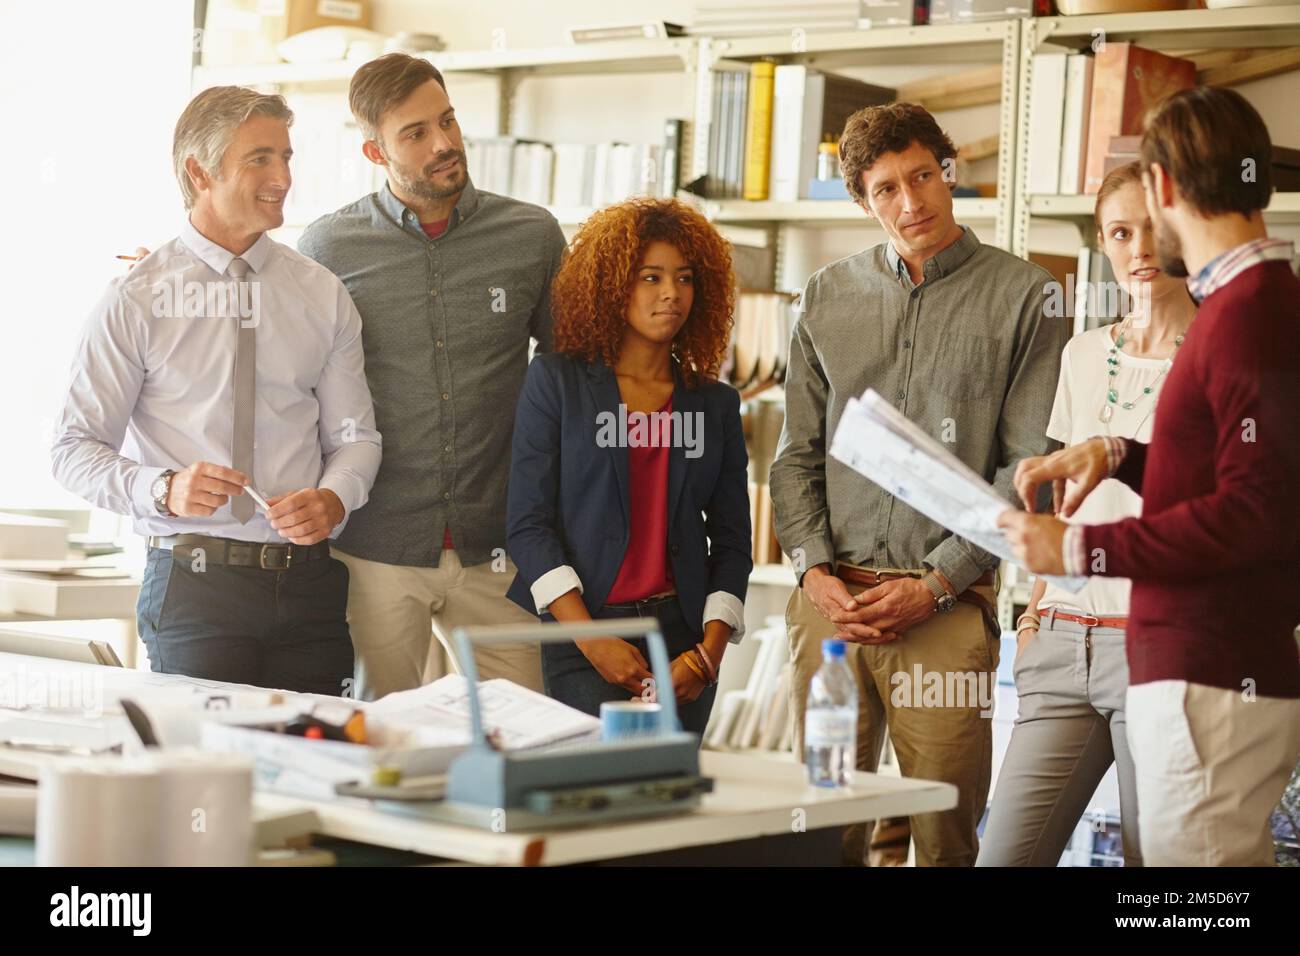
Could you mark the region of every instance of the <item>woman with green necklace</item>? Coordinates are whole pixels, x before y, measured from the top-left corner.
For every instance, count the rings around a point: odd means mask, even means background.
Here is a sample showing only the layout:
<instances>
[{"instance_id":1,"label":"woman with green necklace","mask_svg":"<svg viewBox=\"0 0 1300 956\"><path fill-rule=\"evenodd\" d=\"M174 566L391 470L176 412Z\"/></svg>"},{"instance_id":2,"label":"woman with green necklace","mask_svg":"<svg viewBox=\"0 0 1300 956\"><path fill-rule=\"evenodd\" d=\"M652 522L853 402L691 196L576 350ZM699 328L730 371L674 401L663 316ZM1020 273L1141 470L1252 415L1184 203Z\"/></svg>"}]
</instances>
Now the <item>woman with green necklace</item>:
<instances>
[{"instance_id":1,"label":"woman with green necklace","mask_svg":"<svg viewBox=\"0 0 1300 956\"><path fill-rule=\"evenodd\" d=\"M1077 594L1037 578L1026 611L1017 622L1017 650L1014 669L1020 709L1001 768L977 866L1056 866L1110 764L1116 763L1125 864L1140 865L1135 779L1126 737L1124 706L1128 677L1124 637L1131 585L1126 578L1091 577ZM1049 437L1070 446L1099 434L1150 440L1159 391L1196 311L1184 281L1160 270L1137 162L1112 170L1100 187L1094 209L1099 242L1132 306L1119 323L1075 335L1063 352L1058 388L1047 432ZM1069 520L1086 524L1111 522L1141 513L1141 497L1117 480L1106 479Z\"/></svg>"}]
</instances>

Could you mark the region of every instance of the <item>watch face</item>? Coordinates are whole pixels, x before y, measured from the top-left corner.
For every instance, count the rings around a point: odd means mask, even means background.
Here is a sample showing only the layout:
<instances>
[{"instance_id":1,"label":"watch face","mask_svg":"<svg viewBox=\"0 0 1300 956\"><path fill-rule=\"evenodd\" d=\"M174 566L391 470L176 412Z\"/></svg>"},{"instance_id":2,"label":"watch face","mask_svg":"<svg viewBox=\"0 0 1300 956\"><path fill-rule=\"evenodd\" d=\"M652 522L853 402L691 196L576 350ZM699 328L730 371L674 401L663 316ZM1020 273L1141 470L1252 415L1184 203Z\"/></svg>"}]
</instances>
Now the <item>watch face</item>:
<instances>
[{"instance_id":1,"label":"watch face","mask_svg":"<svg viewBox=\"0 0 1300 956\"><path fill-rule=\"evenodd\" d=\"M169 510L166 506L166 498L168 493L170 473L165 472L155 479L151 485L151 495L154 501L156 510L165 514L170 514Z\"/></svg>"}]
</instances>

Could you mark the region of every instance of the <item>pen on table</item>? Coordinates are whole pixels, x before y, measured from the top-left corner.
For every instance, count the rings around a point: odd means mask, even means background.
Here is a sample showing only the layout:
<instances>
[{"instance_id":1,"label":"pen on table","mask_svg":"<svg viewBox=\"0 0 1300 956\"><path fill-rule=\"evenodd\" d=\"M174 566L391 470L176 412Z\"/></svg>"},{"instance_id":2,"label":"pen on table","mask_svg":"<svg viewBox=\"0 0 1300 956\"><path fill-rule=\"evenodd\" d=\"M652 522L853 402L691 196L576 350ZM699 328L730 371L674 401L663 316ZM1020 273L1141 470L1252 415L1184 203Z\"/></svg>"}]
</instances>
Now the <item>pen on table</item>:
<instances>
[{"instance_id":1,"label":"pen on table","mask_svg":"<svg viewBox=\"0 0 1300 956\"><path fill-rule=\"evenodd\" d=\"M141 261L145 256L119 254L115 258L119 260L130 261Z\"/></svg>"}]
</instances>

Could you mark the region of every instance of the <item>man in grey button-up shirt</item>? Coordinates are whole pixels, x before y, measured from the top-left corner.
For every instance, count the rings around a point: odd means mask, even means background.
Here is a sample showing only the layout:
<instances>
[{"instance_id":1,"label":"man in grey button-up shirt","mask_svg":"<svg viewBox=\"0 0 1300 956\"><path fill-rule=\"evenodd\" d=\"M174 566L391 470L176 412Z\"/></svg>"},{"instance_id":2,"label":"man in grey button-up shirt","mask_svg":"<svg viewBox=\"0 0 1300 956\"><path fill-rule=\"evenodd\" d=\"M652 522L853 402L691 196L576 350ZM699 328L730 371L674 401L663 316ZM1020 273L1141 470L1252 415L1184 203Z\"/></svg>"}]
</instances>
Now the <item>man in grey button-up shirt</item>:
<instances>
[{"instance_id":1,"label":"man in grey button-up shirt","mask_svg":"<svg viewBox=\"0 0 1300 956\"><path fill-rule=\"evenodd\" d=\"M821 269L808 281L792 340L786 387L786 420L770 478L778 538L802 577L787 611L793 658L792 707L801 748L809 680L820 664L820 639L837 635L850 643L848 658L860 681L857 766L874 770L887 722L903 775L950 781L960 790L958 809L913 820L918 863L972 864L977 850L975 828L987 800L991 753L990 714L999 636L990 616L996 558L933 522L825 453L849 398L872 387L1012 500L1012 477L1017 461L1047 449L1045 432L1067 330L1063 321L1043 315L1051 277L1044 270L980 242L972 230L956 225L945 169L956 150L928 113L910 103L865 109L850 119L841 142L841 157L851 194L884 228L890 240ZM967 680L979 699L937 700L920 692L935 673L945 689Z\"/></svg>"},{"instance_id":2,"label":"man in grey button-up shirt","mask_svg":"<svg viewBox=\"0 0 1300 956\"><path fill-rule=\"evenodd\" d=\"M304 233L298 247L342 278L361 315L366 368L379 425L385 434L385 457L365 511L353 518L337 543L350 570L349 617L358 657L358 695L367 699L411 687L442 672L441 652L431 641L431 619L445 641L455 626L536 621L504 598L515 569L506 556L505 507L513 415L527 365L530 339L550 348L549 289L566 244L555 218L539 207L477 190L469 180L461 135L442 77L429 61L394 53L364 65L352 80L350 103L365 137L364 154L387 171L387 184L377 192L316 221ZM536 647L484 649L477 657L483 678L504 677L541 690Z\"/></svg>"}]
</instances>

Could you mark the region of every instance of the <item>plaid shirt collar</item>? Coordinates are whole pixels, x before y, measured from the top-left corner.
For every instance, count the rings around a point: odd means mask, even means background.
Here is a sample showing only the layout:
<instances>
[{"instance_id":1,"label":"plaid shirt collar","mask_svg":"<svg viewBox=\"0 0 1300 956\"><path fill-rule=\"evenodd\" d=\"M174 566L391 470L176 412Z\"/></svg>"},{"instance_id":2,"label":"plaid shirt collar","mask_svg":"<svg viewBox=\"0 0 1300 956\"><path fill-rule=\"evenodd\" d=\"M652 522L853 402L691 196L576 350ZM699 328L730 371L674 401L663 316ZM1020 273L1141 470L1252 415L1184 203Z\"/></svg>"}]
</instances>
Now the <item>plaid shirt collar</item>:
<instances>
[{"instance_id":1,"label":"plaid shirt collar","mask_svg":"<svg viewBox=\"0 0 1300 956\"><path fill-rule=\"evenodd\" d=\"M1189 278L1187 283L1190 294L1199 303L1247 269L1260 263L1271 260L1290 260L1294 253L1294 243L1285 240L1265 237L1245 243L1219 255L1206 264L1194 277Z\"/></svg>"}]
</instances>

